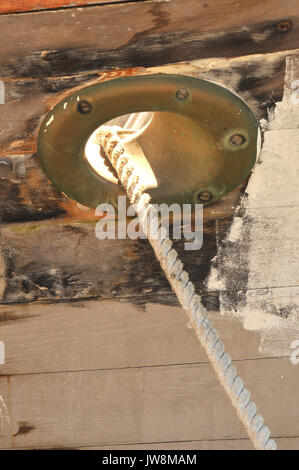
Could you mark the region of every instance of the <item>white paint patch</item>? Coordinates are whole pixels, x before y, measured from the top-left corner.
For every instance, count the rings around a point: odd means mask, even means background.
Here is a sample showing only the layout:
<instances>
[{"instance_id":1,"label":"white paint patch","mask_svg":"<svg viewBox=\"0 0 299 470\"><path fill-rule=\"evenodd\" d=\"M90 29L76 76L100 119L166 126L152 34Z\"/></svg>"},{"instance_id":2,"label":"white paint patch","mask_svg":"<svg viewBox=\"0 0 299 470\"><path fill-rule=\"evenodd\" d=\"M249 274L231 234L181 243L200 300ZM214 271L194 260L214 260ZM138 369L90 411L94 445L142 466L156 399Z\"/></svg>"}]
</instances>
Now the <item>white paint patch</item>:
<instances>
[{"instance_id":1,"label":"white paint patch","mask_svg":"<svg viewBox=\"0 0 299 470\"><path fill-rule=\"evenodd\" d=\"M259 42L265 41L271 34L271 30L269 29L270 30L259 33L255 33L251 34L251 38L254 39L252 40L258 43Z\"/></svg>"},{"instance_id":2,"label":"white paint patch","mask_svg":"<svg viewBox=\"0 0 299 470\"><path fill-rule=\"evenodd\" d=\"M225 290L226 286L225 285L224 278L220 276L216 265L211 267L210 275L209 276L208 287L210 291L220 291ZM220 314L224 316L224 313L222 309L220 309Z\"/></svg>"},{"instance_id":3,"label":"white paint patch","mask_svg":"<svg viewBox=\"0 0 299 470\"><path fill-rule=\"evenodd\" d=\"M220 313L225 316L238 316L242 321L245 329L259 332L261 337L260 352L272 356L291 356L290 344L299 338L299 282L298 265L299 225L299 103L297 104L297 84L299 77L299 57L287 57L286 64L285 88L282 102L277 105L264 134L264 142L258 165L254 169L246 190L247 196L242 199L242 217L236 216L224 244L218 248L218 255L212 267L208 282L208 288L212 291L219 291Z\"/></svg>"},{"instance_id":4,"label":"white paint patch","mask_svg":"<svg viewBox=\"0 0 299 470\"><path fill-rule=\"evenodd\" d=\"M283 101L276 104L275 112L270 117L270 123L269 130L284 129L298 129L299 123L299 102L297 100L298 94L297 93L298 88L297 83L299 80L299 56L286 57L286 71Z\"/></svg>"},{"instance_id":5,"label":"white paint patch","mask_svg":"<svg viewBox=\"0 0 299 470\"><path fill-rule=\"evenodd\" d=\"M232 226L229 234L227 238L227 241L233 242L237 242L240 238L241 231L243 223L243 219L240 217L235 217L234 222Z\"/></svg>"},{"instance_id":6,"label":"white paint patch","mask_svg":"<svg viewBox=\"0 0 299 470\"><path fill-rule=\"evenodd\" d=\"M294 80L291 84L292 93L290 99L291 97L291 100L292 104L296 105L299 104L299 80Z\"/></svg>"},{"instance_id":7,"label":"white paint patch","mask_svg":"<svg viewBox=\"0 0 299 470\"><path fill-rule=\"evenodd\" d=\"M294 340L291 345L291 349L295 349L294 350L291 355L291 357L290 359L293 365L298 365L299 363L299 340Z\"/></svg>"}]
</instances>

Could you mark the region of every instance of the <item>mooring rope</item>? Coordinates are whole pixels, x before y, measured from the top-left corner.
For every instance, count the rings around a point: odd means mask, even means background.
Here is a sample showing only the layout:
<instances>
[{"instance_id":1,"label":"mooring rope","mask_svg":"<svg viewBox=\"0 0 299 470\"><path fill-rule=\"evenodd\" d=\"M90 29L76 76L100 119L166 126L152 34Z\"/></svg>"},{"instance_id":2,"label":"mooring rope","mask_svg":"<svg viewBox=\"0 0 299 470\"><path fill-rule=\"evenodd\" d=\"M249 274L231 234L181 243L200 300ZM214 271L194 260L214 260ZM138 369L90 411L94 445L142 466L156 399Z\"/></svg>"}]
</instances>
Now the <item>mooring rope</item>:
<instances>
[{"instance_id":1,"label":"mooring rope","mask_svg":"<svg viewBox=\"0 0 299 470\"><path fill-rule=\"evenodd\" d=\"M239 418L243 424L256 449L263 450L276 450L276 443L270 436L270 430L264 423L263 417L257 413L256 405L250 398L250 392L245 388L243 380L238 376L229 354L225 352L223 344L220 340L217 332L213 327L202 304L200 296L195 293L194 285L189 279L188 273L183 269L183 265L171 241L165 228L161 226L161 222L155 225L155 232L151 223L158 215L156 210L150 202L150 195L145 192L135 168L121 141L121 135L127 132L116 126L102 126L97 136L97 141L115 169L119 179L136 211L142 229L149 241L173 290L186 314L219 379L237 412Z\"/></svg>"}]
</instances>

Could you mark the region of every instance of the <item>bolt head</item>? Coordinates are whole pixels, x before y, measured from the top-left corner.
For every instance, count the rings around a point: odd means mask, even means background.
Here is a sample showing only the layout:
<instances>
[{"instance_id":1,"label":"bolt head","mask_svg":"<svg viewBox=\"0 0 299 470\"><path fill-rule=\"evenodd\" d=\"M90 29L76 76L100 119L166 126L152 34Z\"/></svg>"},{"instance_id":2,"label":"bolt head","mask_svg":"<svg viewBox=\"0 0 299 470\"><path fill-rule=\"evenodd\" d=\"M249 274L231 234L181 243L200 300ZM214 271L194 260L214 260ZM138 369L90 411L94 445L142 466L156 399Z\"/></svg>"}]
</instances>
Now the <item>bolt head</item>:
<instances>
[{"instance_id":1,"label":"bolt head","mask_svg":"<svg viewBox=\"0 0 299 470\"><path fill-rule=\"evenodd\" d=\"M198 193L197 197L200 202L204 203L209 202L212 198L213 197L211 193L208 191L203 191L199 193Z\"/></svg>"},{"instance_id":2,"label":"bolt head","mask_svg":"<svg viewBox=\"0 0 299 470\"><path fill-rule=\"evenodd\" d=\"M290 21L288 20L281 20L276 24L276 28L280 31L283 32L287 32L291 29L292 25Z\"/></svg>"},{"instance_id":3,"label":"bolt head","mask_svg":"<svg viewBox=\"0 0 299 470\"><path fill-rule=\"evenodd\" d=\"M176 92L176 98L181 101L185 101L189 96L189 91L185 88L179 88Z\"/></svg>"},{"instance_id":4,"label":"bolt head","mask_svg":"<svg viewBox=\"0 0 299 470\"><path fill-rule=\"evenodd\" d=\"M246 137L244 135L240 134L235 134L230 137L230 143L235 146L239 146L243 145L246 141Z\"/></svg>"},{"instance_id":5,"label":"bolt head","mask_svg":"<svg viewBox=\"0 0 299 470\"><path fill-rule=\"evenodd\" d=\"M79 101L77 107L78 112L80 112L82 114L88 114L90 113L92 109L92 105L87 101L85 100L81 100L83 101Z\"/></svg>"}]
</instances>

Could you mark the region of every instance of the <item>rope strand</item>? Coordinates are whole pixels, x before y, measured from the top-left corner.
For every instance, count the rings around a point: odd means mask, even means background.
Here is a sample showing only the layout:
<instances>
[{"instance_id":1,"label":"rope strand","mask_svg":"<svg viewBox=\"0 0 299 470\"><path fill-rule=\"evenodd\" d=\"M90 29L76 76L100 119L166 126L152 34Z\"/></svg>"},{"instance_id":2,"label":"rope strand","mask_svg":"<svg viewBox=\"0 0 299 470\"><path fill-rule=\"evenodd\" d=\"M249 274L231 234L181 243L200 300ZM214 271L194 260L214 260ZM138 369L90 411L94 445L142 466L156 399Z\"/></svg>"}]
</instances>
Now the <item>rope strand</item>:
<instances>
[{"instance_id":1,"label":"rope strand","mask_svg":"<svg viewBox=\"0 0 299 470\"><path fill-rule=\"evenodd\" d=\"M213 367L220 382L230 399L239 417L256 449L263 450L276 450L276 443L270 436L270 430L264 423L263 417L257 412L255 403L250 398L250 392L245 388L243 380L238 376L229 354L225 352L224 346L220 339L217 331L213 327L202 304L201 299L195 292L194 285L189 279L188 273L183 269L183 265L167 233L166 229L162 227L161 223L154 225L153 222L158 215L156 210L150 202L150 196L145 192L133 165L121 142L121 135L127 132L116 126L112 127L102 126L99 131L97 138L99 143L116 171L119 179L136 211L143 231L147 236L150 243L172 288L185 312L189 322L193 328Z\"/></svg>"}]
</instances>

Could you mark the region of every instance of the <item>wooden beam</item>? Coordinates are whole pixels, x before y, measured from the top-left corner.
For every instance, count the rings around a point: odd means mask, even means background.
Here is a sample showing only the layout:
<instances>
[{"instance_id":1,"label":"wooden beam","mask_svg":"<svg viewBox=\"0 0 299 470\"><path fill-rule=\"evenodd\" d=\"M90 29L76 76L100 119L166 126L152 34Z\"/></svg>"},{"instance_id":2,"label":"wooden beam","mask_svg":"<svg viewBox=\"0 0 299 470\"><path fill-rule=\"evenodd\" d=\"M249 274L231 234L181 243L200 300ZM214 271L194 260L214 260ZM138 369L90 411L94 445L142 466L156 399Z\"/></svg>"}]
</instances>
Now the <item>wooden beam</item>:
<instances>
[{"instance_id":1,"label":"wooden beam","mask_svg":"<svg viewBox=\"0 0 299 470\"><path fill-rule=\"evenodd\" d=\"M177 305L177 300L162 272L157 260L153 258L153 253L146 240L97 240L95 233L96 221L88 220L79 221L58 219L43 222L14 224L9 224L1 228L2 288L0 302L4 303L27 302L36 300L51 301L96 298L124 298L131 299L142 306L148 302ZM236 265L233 280L240 278L240 282L232 282L226 290L207 290L205 282L210 270L211 260L215 257L231 223L232 208L230 216L226 218L225 211L214 211L210 208L204 227L203 249L195 251L185 251L182 240L175 240L175 247L179 252L192 281L195 281L197 291L203 295L206 306L213 311L219 310L219 298L227 298L227 304L235 302L247 293L247 281L245 276L247 265L247 246L243 246L244 257L237 258L239 252L236 252ZM270 288L278 289L282 287L288 288L283 296L291 312L292 305L296 304L298 296L294 282L292 271L284 275L283 282L278 281L273 287L264 282L257 283L254 287L259 295L254 296L254 291L250 290L251 302L260 305L261 311L267 311L267 302L262 302L261 295ZM285 220L295 220L299 211L295 207L274 209L268 214L264 212L264 224L271 224L283 215ZM280 245L269 247L271 255L279 253ZM291 243L292 238L288 237L285 243ZM274 290L271 298L275 298Z\"/></svg>"},{"instance_id":2,"label":"wooden beam","mask_svg":"<svg viewBox=\"0 0 299 470\"><path fill-rule=\"evenodd\" d=\"M0 448L69 447L143 443L221 439L238 439L247 437L243 428L216 378L210 364L133 368L122 370L107 370L19 375L8 377L0 377L0 392L8 410L11 428L5 419L0 440ZM298 398L299 376L289 359L258 359L238 362L238 370L250 390L274 436L288 437L297 436L299 415Z\"/></svg>"},{"instance_id":3,"label":"wooden beam","mask_svg":"<svg viewBox=\"0 0 299 470\"><path fill-rule=\"evenodd\" d=\"M192 330L187 327L187 321L183 310L179 307L164 306L157 304L148 304L142 308L128 300L124 302L103 300L95 301L65 302L57 304L48 304L34 303L26 305L0 305L1 340L5 345L5 363L0 366L1 375L8 375L88 370L93 369L125 369L129 367L144 367L179 364L208 363L207 358ZM262 357L258 352L259 334L244 330L238 319L228 319L217 314L213 315L217 329L221 332L221 337L225 344L229 344L229 351L235 361ZM286 338L286 345L290 351L291 338Z\"/></svg>"},{"instance_id":4,"label":"wooden beam","mask_svg":"<svg viewBox=\"0 0 299 470\"><path fill-rule=\"evenodd\" d=\"M9 180L0 180L1 212L2 222L9 225L2 226L1 237L3 268L1 301L11 303L38 300L52 301L85 298L120 298L130 295L143 303L149 301L176 303L175 299L157 263L152 261L152 252L146 242L97 240L94 232L97 219L93 211L83 211L75 203L57 192L39 167L36 156L16 153L10 156L14 172ZM277 100L282 93L285 58L288 52L265 55L251 56L227 60L219 59L196 61L189 64L179 64L145 70L147 74L159 71L189 74L217 81L237 92L250 104L257 114L266 112L273 95ZM39 119L42 113L76 86L82 86L90 81L91 76L82 75L74 77L64 77L60 79L8 80L7 87L11 102L0 107L10 111L9 125L3 129L6 141L17 136L22 137L24 122L18 118L23 109L35 122L27 133L28 139L14 140L12 146L20 151L27 145L33 151ZM177 247L183 254L184 261L199 289L205 296L205 300L214 311L219 309L219 292L207 294L204 282L209 271L211 261L217 253L219 245L228 230L240 196L244 188L240 187L217 203L206 209L204 215L204 250L195 253L183 252L181 242L177 241ZM269 212L265 211L265 219L271 224L275 217L294 218L295 208L289 207L282 213L278 207ZM106 79L118 75L113 72L98 79ZM94 262L95 252L101 258L100 265ZM13 109L19 103L19 112L14 114ZM291 278L284 286L293 286ZM76 260L73 255L74 250L78 253ZM263 289L266 285L262 284L257 287ZM19 92L24 99L19 101ZM38 90L43 90L43 94L39 95ZM26 101L26 91L30 98ZM143 73L139 70L132 73Z\"/></svg>"},{"instance_id":5,"label":"wooden beam","mask_svg":"<svg viewBox=\"0 0 299 470\"><path fill-rule=\"evenodd\" d=\"M149 299L159 303L169 303L177 305L177 301L170 288L157 260L153 259L153 252L146 240L97 240L95 233L96 220L86 220L79 221L58 219L43 222L14 224L1 227L2 284L4 285L0 301L5 303L26 302L35 300L58 301L70 299L103 298L135 298L136 302L146 303ZM211 260L217 253L217 238L226 225L230 223L230 219L225 217L225 212L218 211L217 234L216 232L215 214L210 212L211 221L206 220L204 230L204 250L184 251L184 240L176 240L175 247L182 255L186 268L190 272L190 276L197 284L198 289L204 288L203 283L209 269Z\"/></svg>"},{"instance_id":6,"label":"wooden beam","mask_svg":"<svg viewBox=\"0 0 299 470\"><path fill-rule=\"evenodd\" d=\"M42 172L33 167L33 173L29 170L28 159L18 156L15 163L18 169L16 174L24 178L24 185L16 180L11 186L3 187L3 201L8 200L2 213L8 223L1 226L0 293L0 303L26 302L35 300L56 301L69 299L98 298L136 298L136 303L151 301L177 305L177 301L162 273L158 262L153 259L152 251L146 240L98 240L94 232L98 220L93 210L83 211L73 202L55 191ZM208 273L211 260L217 253L217 241L225 233L230 222L243 187L241 186L217 203L205 209L204 216L204 250L184 252L182 239L176 242L176 247L180 252L193 280L197 282L198 289L204 289L204 280ZM209 294L208 302L212 309L218 309L218 299ZM37 221L24 223L27 219ZM10 223L16 221L23 223Z\"/></svg>"},{"instance_id":7,"label":"wooden beam","mask_svg":"<svg viewBox=\"0 0 299 470\"><path fill-rule=\"evenodd\" d=\"M275 0L251 0L222 0L218 2L208 0L204 3L197 0L171 1L164 0L99 6L13 15L4 15L0 17L0 77L33 77L67 75L94 70L107 70L141 66L146 67L184 60L212 57L234 57L248 54L272 52L294 49L298 43L299 25L299 16L297 0L291 0L286 3Z\"/></svg>"},{"instance_id":8,"label":"wooden beam","mask_svg":"<svg viewBox=\"0 0 299 470\"><path fill-rule=\"evenodd\" d=\"M125 3L129 1L133 3L135 1L147 1L145 0L2 0L0 4L0 14L17 13L22 12L26 12L46 10L63 8L67 8L79 6L101 5L107 3Z\"/></svg>"},{"instance_id":9,"label":"wooden beam","mask_svg":"<svg viewBox=\"0 0 299 470\"><path fill-rule=\"evenodd\" d=\"M211 439L213 440L191 441L181 441L161 443L152 443L128 445L114 445L106 446L84 447L79 447L78 450L109 450L113 451L124 450L130 451L131 450L178 450L176 451L185 450L252 450L252 442L248 439L229 439L219 440ZM299 450L299 437L289 437L287 438L275 438L279 450Z\"/></svg>"}]
</instances>

